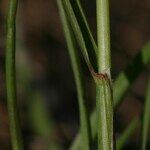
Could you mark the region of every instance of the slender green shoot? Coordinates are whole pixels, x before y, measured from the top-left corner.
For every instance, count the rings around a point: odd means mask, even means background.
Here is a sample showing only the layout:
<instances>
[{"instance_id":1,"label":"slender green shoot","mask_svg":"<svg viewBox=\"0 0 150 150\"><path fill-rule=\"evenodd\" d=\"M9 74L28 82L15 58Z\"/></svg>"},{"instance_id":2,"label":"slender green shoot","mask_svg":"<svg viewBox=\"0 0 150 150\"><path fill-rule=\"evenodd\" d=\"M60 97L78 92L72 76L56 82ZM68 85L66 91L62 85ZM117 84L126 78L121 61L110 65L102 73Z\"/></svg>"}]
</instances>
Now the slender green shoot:
<instances>
[{"instance_id":1,"label":"slender green shoot","mask_svg":"<svg viewBox=\"0 0 150 150\"><path fill-rule=\"evenodd\" d=\"M76 17L79 25L80 25L81 31L83 35L86 45L86 47L88 51L90 58L93 58L94 59L95 57L97 62L97 46L94 39L89 26L87 22L86 18L81 5L80 0L71 0L71 4ZM94 61L93 59L92 61ZM95 63L97 63L96 61ZM97 69L96 67L95 69Z\"/></svg>"},{"instance_id":2,"label":"slender green shoot","mask_svg":"<svg viewBox=\"0 0 150 150\"><path fill-rule=\"evenodd\" d=\"M144 107L143 119L142 130L142 150L146 150L146 146L148 138L148 134L150 123L150 79L149 77L148 85L147 94L146 95L146 99Z\"/></svg>"},{"instance_id":3,"label":"slender green shoot","mask_svg":"<svg viewBox=\"0 0 150 150\"><path fill-rule=\"evenodd\" d=\"M69 52L71 61L72 67L74 74L77 91L78 97L79 106L80 118L80 128L82 143L81 149L90 150L90 146L91 138L90 134L89 119L87 113L85 102L85 98L84 100L85 95L82 82L83 81L82 77L81 72L79 61L79 59L77 55L77 50L74 36L71 27L68 22L66 14L63 7L62 1L58 0L57 1L58 6L60 14L60 15L64 30L65 37L66 39Z\"/></svg>"},{"instance_id":4,"label":"slender green shoot","mask_svg":"<svg viewBox=\"0 0 150 150\"><path fill-rule=\"evenodd\" d=\"M72 4L76 4L74 5L78 6L76 7L73 5L75 7L73 8L77 8L73 10L76 11L74 10L79 10L75 13L79 15L78 16L77 18L81 18L77 20L82 20L82 24L85 31L86 31L86 35L84 36L88 36L88 39L91 40L87 42L92 43L92 47L95 47L93 48L96 54L97 54L97 46L94 39L92 34L88 23L84 13L81 5L80 0L74 0Z\"/></svg>"},{"instance_id":5,"label":"slender green shoot","mask_svg":"<svg viewBox=\"0 0 150 150\"><path fill-rule=\"evenodd\" d=\"M93 67L96 71L97 69L97 65L96 48L95 43L93 39L92 34L90 34L89 28L87 24L85 24L84 18L82 16L80 11L81 7L79 8L77 4L76 4L77 2L75 2L72 4L71 4L70 0L62 0L63 2L64 8L67 15L68 20L71 25L74 32L75 36L80 48L84 58L89 68ZM75 3L77 9L73 9L73 4L75 5ZM76 15L80 16L81 19L77 19Z\"/></svg>"},{"instance_id":6,"label":"slender green shoot","mask_svg":"<svg viewBox=\"0 0 150 150\"><path fill-rule=\"evenodd\" d=\"M12 144L12 149L15 150L22 150L23 148L21 132L21 129L19 119L19 115L17 103L16 88L16 82L15 63L15 46L16 38L15 23L16 19L17 5L18 1L16 0L10 0L9 3L8 13L7 20L7 28L6 47L6 82L7 96L8 110L10 125L11 140Z\"/></svg>"}]
</instances>

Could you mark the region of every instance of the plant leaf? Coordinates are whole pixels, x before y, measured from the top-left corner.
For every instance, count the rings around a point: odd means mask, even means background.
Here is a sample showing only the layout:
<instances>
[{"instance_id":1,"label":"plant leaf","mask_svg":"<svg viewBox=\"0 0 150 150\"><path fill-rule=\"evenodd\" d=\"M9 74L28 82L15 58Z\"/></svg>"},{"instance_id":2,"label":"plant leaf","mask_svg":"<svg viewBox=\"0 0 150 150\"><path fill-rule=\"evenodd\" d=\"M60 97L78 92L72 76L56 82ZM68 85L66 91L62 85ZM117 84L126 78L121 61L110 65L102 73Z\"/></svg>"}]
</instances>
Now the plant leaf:
<instances>
[{"instance_id":1,"label":"plant leaf","mask_svg":"<svg viewBox=\"0 0 150 150\"><path fill-rule=\"evenodd\" d=\"M75 35L77 41L79 45L84 58L88 66L88 67L92 67L96 70L97 70L97 66L96 49L96 45L93 38L87 23L85 20L85 17L83 17L83 11L81 11L82 8L78 6L81 6L79 2L74 1L70 2L70 0L63 0L64 8L68 17L68 20L71 25ZM73 4L76 9L73 9L73 5L72 7Z\"/></svg>"},{"instance_id":2,"label":"plant leaf","mask_svg":"<svg viewBox=\"0 0 150 150\"><path fill-rule=\"evenodd\" d=\"M81 5L80 0L72 0L70 1L76 17L80 26L81 30L82 33L86 44L86 47L88 51L88 53L91 59L92 59L92 58L96 60L91 60L96 64L97 64L96 59L97 61L97 46L94 39L89 26L84 13Z\"/></svg>"}]
</instances>

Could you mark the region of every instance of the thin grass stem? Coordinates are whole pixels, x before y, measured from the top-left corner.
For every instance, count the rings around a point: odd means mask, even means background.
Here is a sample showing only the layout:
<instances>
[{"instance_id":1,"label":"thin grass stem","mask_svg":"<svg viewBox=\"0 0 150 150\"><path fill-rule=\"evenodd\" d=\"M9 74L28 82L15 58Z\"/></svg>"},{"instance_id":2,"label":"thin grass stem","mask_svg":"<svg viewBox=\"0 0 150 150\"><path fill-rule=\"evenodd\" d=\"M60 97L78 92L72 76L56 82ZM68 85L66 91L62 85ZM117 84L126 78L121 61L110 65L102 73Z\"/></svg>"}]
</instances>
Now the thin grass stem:
<instances>
[{"instance_id":1,"label":"thin grass stem","mask_svg":"<svg viewBox=\"0 0 150 150\"><path fill-rule=\"evenodd\" d=\"M57 1L57 2L60 14L61 19L63 26L65 36L67 43L69 53L71 61L73 71L76 85L78 98L79 105L80 121L80 128L82 143L81 149L88 150L90 150L91 135L90 130L90 125L88 116L85 101L85 94L83 86L83 82L82 75L80 67L79 59L77 55L77 50L76 45L75 38L73 34L73 32L69 23L68 22L66 14L64 10L62 1L58 0Z\"/></svg>"},{"instance_id":2,"label":"thin grass stem","mask_svg":"<svg viewBox=\"0 0 150 150\"><path fill-rule=\"evenodd\" d=\"M92 66L96 71L97 69L97 65L96 48L95 43L93 39L92 34L91 35L88 25L84 22L86 22L85 19L80 11L81 7L80 8L75 0L73 5L71 2L73 1L67 0L62 0L63 2L64 8L67 15L68 20L70 24L72 27L73 31L75 35L75 37L79 45L81 51L85 60L85 61L89 68ZM75 5L76 9L73 9L73 8ZM82 19L77 19L80 18Z\"/></svg>"},{"instance_id":3,"label":"thin grass stem","mask_svg":"<svg viewBox=\"0 0 150 150\"><path fill-rule=\"evenodd\" d=\"M7 98L8 110L10 126L11 139L12 145L12 149L15 150L22 150L23 148L22 138L21 133L21 129L19 119L19 115L17 103L16 88L16 82L15 63L15 49L16 43L15 45L16 39L16 31L15 24L17 8L18 1L16 0L10 0L9 2L9 6L7 20L7 28L6 47L6 82Z\"/></svg>"}]
</instances>

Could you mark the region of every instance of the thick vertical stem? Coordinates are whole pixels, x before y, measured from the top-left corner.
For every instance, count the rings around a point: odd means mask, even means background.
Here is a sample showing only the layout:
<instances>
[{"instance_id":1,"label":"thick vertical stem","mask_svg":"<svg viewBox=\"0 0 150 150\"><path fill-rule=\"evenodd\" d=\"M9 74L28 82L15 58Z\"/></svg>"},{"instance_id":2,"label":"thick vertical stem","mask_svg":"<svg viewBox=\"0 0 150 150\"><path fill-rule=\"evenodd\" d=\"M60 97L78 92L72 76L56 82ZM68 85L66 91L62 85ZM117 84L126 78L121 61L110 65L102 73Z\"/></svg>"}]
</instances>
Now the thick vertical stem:
<instances>
[{"instance_id":1,"label":"thick vertical stem","mask_svg":"<svg viewBox=\"0 0 150 150\"><path fill-rule=\"evenodd\" d=\"M111 77L110 70L111 66L110 51L110 38L109 19L109 0L97 0L97 24L98 54L98 72L99 76L95 77L96 85L96 104L97 114L98 130L97 128L98 136L98 150L113 150L114 145L113 142L113 113L112 90Z\"/></svg>"},{"instance_id":2,"label":"thick vertical stem","mask_svg":"<svg viewBox=\"0 0 150 150\"><path fill-rule=\"evenodd\" d=\"M108 71L110 68L111 61L110 56L111 56L110 51L110 35L109 18L109 0L97 0L97 5L96 3L97 9L97 28L98 50L98 66L99 72Z\"/></svg>"},{"instance_id":3,"label":"thick vertical stem","mask_svg":"<svg viewBox=\"0 0 150 150\"><path fill-rule=\"evenodd\" d=\"M98 77L100 78L96 78L96 101L97 119L97 123L98 141L98 150L113 150L114 145L113 142L113 107L112 96L112 92L110 80L107 76Z\"/></svg>"},{"instance_id":4,"label":"thick vertical stem","mask_svg":"<svg viewBox=\"0 0 150 150\"><path fill-rule=\"evenodd\" d=\"M15 37L16 39L15 32L15 23L16 17L17 5L18 1L16 0L10 0L9 3L9 7L7 19L7 28L6 47L6 79L7 97L8 108L10 127L11 136L12 148L14 150L21 150L23 149L22 142L21 132L20 130L19 117L17 105L16 90L16 84L15 65Z\"/></svg>"}]
</instances>

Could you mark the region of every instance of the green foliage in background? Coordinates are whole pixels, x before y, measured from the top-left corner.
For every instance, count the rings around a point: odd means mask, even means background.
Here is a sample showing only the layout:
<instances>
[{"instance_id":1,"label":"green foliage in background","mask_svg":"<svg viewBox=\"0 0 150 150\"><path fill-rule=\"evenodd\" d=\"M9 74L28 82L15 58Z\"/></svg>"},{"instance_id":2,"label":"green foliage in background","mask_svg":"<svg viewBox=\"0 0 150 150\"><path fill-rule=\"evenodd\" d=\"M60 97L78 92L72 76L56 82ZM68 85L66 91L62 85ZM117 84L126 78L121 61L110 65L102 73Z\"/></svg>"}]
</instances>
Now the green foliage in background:
<instances>
[{"instance_id":1,"label":"green foliage in background","mask_svg":"<svg viewBox=\"0 0 150 150\"><path fill-rule=\"evenodd\" d=\"M57 0L58 7L63 27L73 71L76 85L79 106L80 124L79 132L70 148L72 150L79 150L81 149L88 150L92 149L93 143L97 141L98 150L111 150L113 149L122 150L139 123L142 123L141 134L141 149L146 150L148 136L148 132L150 120L150 80L149 80L142 115L133 119L129 125L121 135L115 141L113 127L113 116L114 112L119 106L123 102L123 98L138 76L150 62L150 43L147 43L135 57L125 70L120 73L113 84L111 80L111 59L110 43L109 10L109 0L96 0L97 24L97 43L94 39L83 10L79 0ZM8 109L10 124L10 128L12 147L13 150L22 150L23 146L20 123L16 94L16 85L15 60L16 26L15 28L17 5L17 0L9 0L9 5L7 19L6 55L6 79L7 97ZM33 92L35 93L29 97L33 100L30 103L31 123L36 133L44 138L48 146L47 149L60 149L60 146L53 140L49 141L50 139L49 135L50 135L54 127L53 123L50 119L48 114L41 100L38 92ZM95 83L96 90L96 94L95 98L96 102L96 107L93 113L90 115L87 108L86 92L84 86L83 71L80 64L81 58L79 55L78 45L88 68ZM115 145L116 142L116 149Z\"/></svg>"}]
</instances>

